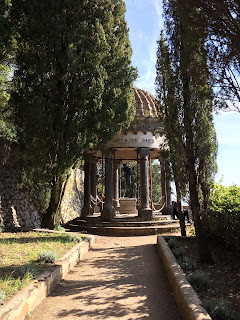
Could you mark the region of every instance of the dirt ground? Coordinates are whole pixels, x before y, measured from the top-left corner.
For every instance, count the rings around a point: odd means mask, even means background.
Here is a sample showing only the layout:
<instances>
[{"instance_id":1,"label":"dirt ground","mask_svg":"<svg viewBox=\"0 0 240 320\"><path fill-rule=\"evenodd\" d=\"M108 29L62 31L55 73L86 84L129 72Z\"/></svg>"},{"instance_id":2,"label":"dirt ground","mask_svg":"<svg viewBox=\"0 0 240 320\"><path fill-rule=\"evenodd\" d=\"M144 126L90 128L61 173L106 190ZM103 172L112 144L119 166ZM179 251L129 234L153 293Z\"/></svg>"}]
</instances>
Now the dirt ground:
<instances>
[{"instance_id":1,"label":"dirt ground","mask_svg":"<svg viewBox=\"0 0 240 320\"><path fill-rule=\"evenodd\" d=\"M156 246L157 236L133 237L106 237L96 236L96 241L94 246L88 253L83 261L78 264L52 292L32 313L29 318L32 320L54 320L58 319L73 320L77 319L86 320L104 320L112 319L133 320L137 319L141 320L145 319L158 320L179 320L181 319L168 282L160 260L158 255Z\"/></svg>"},{"instance_id":2,"label":"dirt ground","mask_svg":"<svg viewBox=\"0 0 240 320\"><path fill-rule=\"evenodd\" d=\"M203 264L199 262L199 258L197 246L195 239L186 240L180 240L181 246L184 246L187 251L187 255L192 257L198 262L198 266L197 270L201 270L208 274L209 278L211 282L210 287L208 290L198 294L201 299L223 298L229 302L230 306L234 313L234 319L239 320L240 318L240 255L236 253L233 253L222 244L213 240L209 239L209 244L210 250L215 264L211 265Z\"/></svg>"}]
</instances>

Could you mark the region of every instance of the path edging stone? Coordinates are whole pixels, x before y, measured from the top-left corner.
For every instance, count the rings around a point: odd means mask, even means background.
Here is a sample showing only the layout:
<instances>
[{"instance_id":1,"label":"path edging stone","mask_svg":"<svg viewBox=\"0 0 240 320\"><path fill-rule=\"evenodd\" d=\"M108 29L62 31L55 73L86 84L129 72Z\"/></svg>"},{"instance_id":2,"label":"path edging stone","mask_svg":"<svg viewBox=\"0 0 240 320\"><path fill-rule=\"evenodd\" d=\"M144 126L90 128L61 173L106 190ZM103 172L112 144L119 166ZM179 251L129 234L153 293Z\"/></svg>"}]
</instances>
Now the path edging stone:
<instances>
[{"instance_id":1,"label":"path edging stone","mask_svg":"<svg viewBox=\"0 0 240 320\"><path fill-rule=\"evenodd\" d=\"M45 298L51 291L66 275L79 261L83 259L85 255L89 250L92 246L94 242L94 235L88 235L83 241L77 244L72 248L62 257L53 265L51 266L28 285L22 289L15 295L6 303L0 307L0 320L24 320L27 315L42 302ZM40 231L39 229L34 231ZM48 230L44 230L45 233Z\"/></svg>"},{"instance_id":2,"label":"path edging stone","mask_svg":"<svg viewBox=\"0 0 240 320\"><path fill-rule=\"evenodd\" d=\"M184 320L210 320L212 319L205 309L203 308L202 303L197 294L187 280L182 270L172 252L166 242L162 236L157 236L157 245L158 251L160 256L170 284L173 292L173 294L179 309Z\"/></svg>"}]
</instances>

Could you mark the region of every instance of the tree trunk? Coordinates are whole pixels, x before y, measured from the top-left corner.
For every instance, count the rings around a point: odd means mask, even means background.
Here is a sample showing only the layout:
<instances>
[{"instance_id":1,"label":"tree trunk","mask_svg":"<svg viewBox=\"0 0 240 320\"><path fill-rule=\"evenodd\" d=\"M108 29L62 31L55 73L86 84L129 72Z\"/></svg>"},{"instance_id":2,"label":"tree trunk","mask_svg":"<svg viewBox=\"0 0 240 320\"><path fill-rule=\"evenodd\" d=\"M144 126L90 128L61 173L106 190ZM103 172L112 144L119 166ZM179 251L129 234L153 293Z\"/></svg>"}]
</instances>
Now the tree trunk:
<instances>
[{"instance_id":1,"label":"tree trunk","mask_svg":"<svg viewBox=\"0 0 240 320\"><path fill-rule=\"evenodd\" d=\"M175 179L175 183L177 198L177 202L178 212L180 224L181 232L181 236L186 236L186 228L184 215L182 211L181 198L181 194L179 188L178 181L177 183Z\"/></svg>"},{"instance_id":2,"label":"tree trunk","mask_svg":"<svg viewBox=\"0 0 240 320\"><path fill-rule=\"evenodd\" d=\"M61 204L68 179L68 178L64 181L60 178L55 178L52 184L51 195L49 205L47 209L43 214L41 223L41 227L44 228L53 229L60 224L61 218Z\"/></svg>"},{"instance_id":3,"label":"tree trunk","mask_svg":"<svg viewBox=\"0 0 240 320\"><path fill-rule=\"evenodd\" d=\"M209 263L212 264L213 260L209 249L206 231L202 222L202 220L200 214L200 207L197 188L197 182L196 173L194 169L195 168L188 166L189 172L189 179L190 199L190 203L191 209L193 216L194 224L196 235L199 253L200 258L201 262L205 263Z\"/></svg>"}]
</instances>

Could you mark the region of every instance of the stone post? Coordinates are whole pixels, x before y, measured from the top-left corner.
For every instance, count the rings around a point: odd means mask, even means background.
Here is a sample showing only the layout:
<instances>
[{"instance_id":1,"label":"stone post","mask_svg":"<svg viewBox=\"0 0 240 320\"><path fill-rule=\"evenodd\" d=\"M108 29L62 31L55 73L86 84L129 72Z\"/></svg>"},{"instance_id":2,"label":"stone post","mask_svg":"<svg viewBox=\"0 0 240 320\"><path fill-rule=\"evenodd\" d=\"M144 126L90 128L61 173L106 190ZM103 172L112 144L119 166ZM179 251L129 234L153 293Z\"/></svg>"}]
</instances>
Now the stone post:
<instances>
[{"instance_id":1,"label":"stone post","mask_svg":"<svg viewBox=\"0 0 240 320\"><path fill-rule=\"evenodd\" d=\"M166 193L167 201L167 214L170 215L172 214L171 201L171 189L170 180L168 179L166 179L166 189L167 195Z\"/></svg>"},{"instance_id":2,"label":"stone post","mask_svg":"<svg viewBox=\"0 0 240 320\"><path fill-rule=\"evenodd\" d=\"M115 160L114 163L114 174L113 179L114 177L113 192L113 205L117 212L118 211L119 211L120 206L119 199L119 175L120 161Z\"/></svg>"},{"instance_id":3,"label":"stone post","mask_svg":"<svg viewBox=\"0 0 240 320\"><path fill-rule=\"evenodd\" d=\"M104 204L103 209L101 215L101 220L104 221L110 221L114 218L115 210L113 206L113 197L112 199L113 193L113 152L110 148L109 150L105 152L105 193Z\"/></svg>"},{"instance_id":4,"label":"stone post","mask_svg":"<svg viewBox=\"0 0 240 320\"><path fill-rule=\"evenodd\" d=\"M86 153L84 156L84 205L82 209L81 214L82 216L86 216L89 215L90 211L90 158Z\"/></svg>"},{"instance_id":5,"label":"stone post","mask_svg":"<svg viewBox=\"0 0 240 320\"><path fill-rule=\"evenodd\" d=\"M148 156L150 153L150 149L148 148L141 148L139 149L140 161L140 197L141 203L139 211L138 209L138 214L140 218L146 221L152 220L153 215L153 211L152 210L149 206L149 179L148 160Z\"/></svg>"},{"instance_id":6,"label":"stone post","mask_svg":"<svg viewBox=\"0 0 240 320\"><path fill-rule=\"evenodd\" d=\"M91 175L90 173L91 179L91 194L94 199L96 199L97 195L97 159L92 157L91 160ZM96 202L92 202L91 205L90 212L93 213L97 212L97 204L94 203Z\"/></svg>"}]
</instances>

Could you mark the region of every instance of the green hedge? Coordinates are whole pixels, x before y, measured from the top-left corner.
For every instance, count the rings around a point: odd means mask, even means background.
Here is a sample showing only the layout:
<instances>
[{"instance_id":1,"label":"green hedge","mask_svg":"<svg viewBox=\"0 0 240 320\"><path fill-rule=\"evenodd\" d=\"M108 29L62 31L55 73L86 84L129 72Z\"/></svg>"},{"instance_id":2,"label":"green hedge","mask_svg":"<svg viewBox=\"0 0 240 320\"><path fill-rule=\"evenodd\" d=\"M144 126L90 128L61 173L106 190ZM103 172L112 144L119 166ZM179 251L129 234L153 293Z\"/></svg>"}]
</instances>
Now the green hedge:
<instances>
[{"instance_id":1,"label":"green hedge","mask_svg":"<svg viewBox=\"0 0 240 320\"><path fill-rule=\"evenodd\" d=\"M223 241L234 250L240 250L240 187L234 186L227 187L217 184L212 188L209 201L208 210L208 221L210 234L219 239Z\"/></svg>"}]
</instances>

